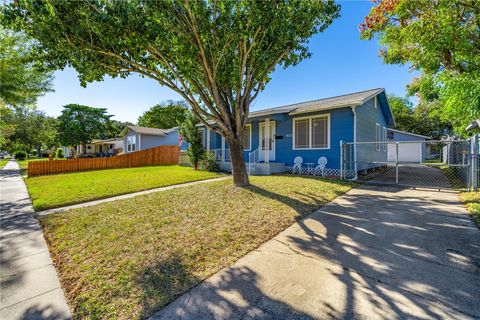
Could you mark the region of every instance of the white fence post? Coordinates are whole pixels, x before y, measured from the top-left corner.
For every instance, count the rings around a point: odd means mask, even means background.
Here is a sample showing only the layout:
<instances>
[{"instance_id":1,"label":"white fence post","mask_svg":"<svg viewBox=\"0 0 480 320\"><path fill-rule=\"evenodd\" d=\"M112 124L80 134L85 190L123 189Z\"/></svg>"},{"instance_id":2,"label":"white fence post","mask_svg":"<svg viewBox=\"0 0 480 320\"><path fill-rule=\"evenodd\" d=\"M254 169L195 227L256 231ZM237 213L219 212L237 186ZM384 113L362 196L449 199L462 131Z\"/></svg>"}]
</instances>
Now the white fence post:
<instances>
[{"instance_id":1,"label":"white fence post","mask_svg":"<svg viewBox=\"0 0 480 320\"><path fill-rule=\"evenodd\" d=\"M344 179L344 162L343 157L344 159L343 148L343 140L340 140L340 179Z\"/></svg>"},{"instance_id":2,"label":"white fence post","mask_svg":"<svg viewBox=\"0 0 480 320\"><path fill-rule=\"evenodd\" d=\"M470 155L471 160L470 164L471 168L470 173L471 177L470 181L471 181L470 185L468 187L470 191L470 186L474 192L478 189L478 140L479 136L478 135L474 135L471 139L470 141L471 145L471 157Z\"/></svg>"},{"instance_id":3,"label":"white fence post","mask_svg":"<svg viewBox=\"0 0 480 320\"><path fill-rule=\"evenodd\" d=\"M396 164L395 162L396 168L396 184L400 183L399 182L399 168L398 164L399 152L399 142L396 142Z\"/></svg>"}]
</instances>

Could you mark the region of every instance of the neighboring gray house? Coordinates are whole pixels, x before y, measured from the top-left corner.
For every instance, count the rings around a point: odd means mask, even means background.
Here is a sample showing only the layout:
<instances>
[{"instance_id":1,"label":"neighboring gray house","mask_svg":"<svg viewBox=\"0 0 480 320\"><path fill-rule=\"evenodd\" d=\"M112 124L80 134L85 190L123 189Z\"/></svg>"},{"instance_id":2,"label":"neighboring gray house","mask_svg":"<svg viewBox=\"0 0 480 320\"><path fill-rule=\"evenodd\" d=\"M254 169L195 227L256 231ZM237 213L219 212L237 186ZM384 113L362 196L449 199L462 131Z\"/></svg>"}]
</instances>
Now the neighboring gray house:
<instances>
[{"instance_id":1,"label":"neighboring gray house","mask_svg":"<svg viewBox=\"0 0 480 320\"><path fill-rule=\"evenodd\" d=\"M124 152L127 153L142 150L164 145L178 145L179 139L178 128L163 129L135 126L126 126L119 135L123 138Z\"/></svg>"}]
</instances>

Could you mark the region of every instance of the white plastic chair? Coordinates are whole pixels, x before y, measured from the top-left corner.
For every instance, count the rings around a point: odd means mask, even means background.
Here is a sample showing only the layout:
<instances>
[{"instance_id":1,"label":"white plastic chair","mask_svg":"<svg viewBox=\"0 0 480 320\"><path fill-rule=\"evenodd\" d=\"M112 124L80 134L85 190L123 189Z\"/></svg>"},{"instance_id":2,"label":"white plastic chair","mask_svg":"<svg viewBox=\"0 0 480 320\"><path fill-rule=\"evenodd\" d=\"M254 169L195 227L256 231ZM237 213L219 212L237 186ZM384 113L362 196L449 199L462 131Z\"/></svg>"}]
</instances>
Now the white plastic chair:
<instances>
[{"instance_id":1,"label":"white plastic chair","mask_svg":"<svg viewBox=\"0 0 480 320\"><path fill-rule=\"evenodd\" d=\"M302 168L303 158L299 156L298 156L294 158L294 164L292 170L292 175L293 173L294 175L297 170L299 175L300 174L302 173Z\"/></svg>"},{"instance_id":2,"label":"white plastic chair","mask_svg":"<svg viewBox=\"0 0 480 320\"><path fill-rule=\"evenodd\" d=\"M327 162L327 158L322 156L318 160L318 164L315 169L314 171L314 175L317 175L317 173L321 173L322 177L324 176L324 171L328 161Z\"/></svg>"}]
</instances>

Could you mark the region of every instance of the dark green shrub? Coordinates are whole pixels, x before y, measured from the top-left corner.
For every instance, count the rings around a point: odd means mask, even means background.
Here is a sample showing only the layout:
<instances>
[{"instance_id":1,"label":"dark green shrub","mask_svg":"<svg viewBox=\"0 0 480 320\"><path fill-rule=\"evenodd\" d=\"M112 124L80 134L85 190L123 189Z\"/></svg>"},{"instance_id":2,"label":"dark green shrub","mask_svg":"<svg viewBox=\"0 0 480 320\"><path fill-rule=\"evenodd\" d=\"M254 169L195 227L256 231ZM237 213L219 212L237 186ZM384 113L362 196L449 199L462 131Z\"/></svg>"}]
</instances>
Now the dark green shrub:
<instances>
[{"instance_id":1,"label":"dark green shrub","mask_svg":"<svg viewBox=\"0 0 480 320\"><path fill-rule=\"evenodd\" d=\"M196 125L198 121L193 114L189 113L188 112L186 120L180 125L179 133L185 138L189 145L186 151L186 154L190 162L195 169L198 169L198 164L203 158L205 152L202 144L202 140L201 133L199 129Z\"/></svg>"},{"instance_id":2,"label":"dark green shrub","mask_svg":"<svg viewBox=\"0 0 480 320\"><path fill-rule=\"evenodd\" d=\"M56 150L55 157L58 158L64 158L64 152L63 148L59 148Z\"/></svg>"},{"instance_id":3,"label":"dark green shrub","mask_svg":"<svg viewBox=\"0 0 480 320\"><path fill-rule=\"evenodd\" d=\"M218 163L215 158L215 153L213 152L206 152L204 158L205 156L204 166L205 170L212 172L219 172L222 170L221 169Z\"/></svg>"},{"instance_id":4,"label":"dark green shrub","mask_svg":"<svg viewBox=\"0 0 480 320\"><path fill-rule=\"evenodd\" d=\"M15 159L20 160L25 160L27 157L27 153L24 151L20 151L22 150L15 152Z\"/></svg>"}]
</instances>

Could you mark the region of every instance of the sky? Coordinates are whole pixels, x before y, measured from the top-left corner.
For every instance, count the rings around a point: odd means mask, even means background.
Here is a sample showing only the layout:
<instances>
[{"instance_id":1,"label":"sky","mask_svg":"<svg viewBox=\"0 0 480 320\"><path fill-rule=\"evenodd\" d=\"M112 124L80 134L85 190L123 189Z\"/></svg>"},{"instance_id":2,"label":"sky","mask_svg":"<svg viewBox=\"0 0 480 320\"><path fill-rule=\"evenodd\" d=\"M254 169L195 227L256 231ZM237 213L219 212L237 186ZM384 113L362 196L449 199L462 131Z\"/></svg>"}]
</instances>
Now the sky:
<instances>
[{"instance_id":1,"label":"sky","mask_svg":"<svg viewBox=\"0 0 480 320\"><path fill-rule=\"evenodd\" d=\"M405 87L415 75L405 66L384 64L378 54L379 46L376 40L360 40L358 26L373 4L369 1L339 1L341 8L341 16L337 19L323 32L311 38L308 46L313 55L296 66L285 69L279 67L272 73L271 80L253 103L250 110L260 110L266 108L279 106L375 88L381 87L386 89L387 94L405 95ZM55 73L54 92L49 93L39 99L37 107L52 116L58 116L65 104L73 103L106 108L113 118L120 121L129 121L135 123L140 115L154 105L166 100L180 100L180 96L168 88L159 86L154 80L133 75L126 79L115 79L107 78L103 81L89 84L84 88L80 86L75 70L66 69Z\"/></svg>"}]
</instances>

